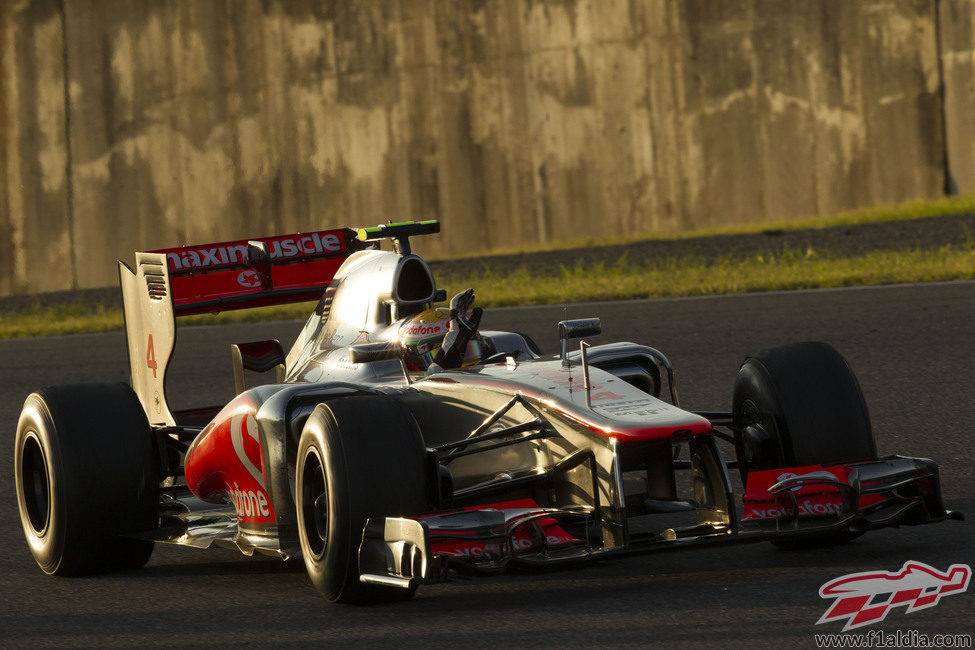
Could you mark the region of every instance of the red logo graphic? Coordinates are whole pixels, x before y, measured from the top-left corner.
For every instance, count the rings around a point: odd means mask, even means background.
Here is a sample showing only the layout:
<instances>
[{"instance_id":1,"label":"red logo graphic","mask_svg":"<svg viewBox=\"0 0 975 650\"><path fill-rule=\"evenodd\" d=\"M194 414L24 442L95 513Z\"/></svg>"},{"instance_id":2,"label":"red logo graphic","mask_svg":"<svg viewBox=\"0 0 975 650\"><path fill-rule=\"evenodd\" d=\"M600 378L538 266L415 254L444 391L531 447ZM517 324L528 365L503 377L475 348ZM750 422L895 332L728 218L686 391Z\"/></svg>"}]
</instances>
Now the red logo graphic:
<instances>
[{"instance_id":1,"label":"red logo graphic","mask_svg":"<svg viewBox=\"0 0 975 650\"><path fill-rule=\"evenodd\" d=\"M238 283L242 286L250 288L257 287L260 285L260 280L257 271L251 269L249 270L245 270L240 272L237 279Z\"/></svg>"},{"instance_id":2,"label":"red logo graphic","mask_svg":"<svg viewBox=\"0 0 975 650\"><path fill-rule=\"evenodd\" d=\"M225 483L229 495L240 518L269 518L271 514L270 504L263 490L266 489L264 470L265 466L259 431L259 426L253 413L247 412L233 415L230 422L230 435L233 448L240 462L257 484L257 489L249 491L245 487L241 488L235 481L232 487L229 482Z\"/></svg>"},{"instance_id":3,"label":"red logo graphic","mask_svg":"<svg viewBox=\"0 0 975 650\"><path fill-rule=\"evenodd\" d=\"M920 562L907 561L899 572L871 571L846 575L826 583L818 591L823 599L837 599L816 624L847 619L843 631L883 621L891 609L902 605L907 607L906 614L937 605L943 596L959 594L966 591L971 577L970 565L954 564L944 573Z\"/></svg>"}]
</instances>

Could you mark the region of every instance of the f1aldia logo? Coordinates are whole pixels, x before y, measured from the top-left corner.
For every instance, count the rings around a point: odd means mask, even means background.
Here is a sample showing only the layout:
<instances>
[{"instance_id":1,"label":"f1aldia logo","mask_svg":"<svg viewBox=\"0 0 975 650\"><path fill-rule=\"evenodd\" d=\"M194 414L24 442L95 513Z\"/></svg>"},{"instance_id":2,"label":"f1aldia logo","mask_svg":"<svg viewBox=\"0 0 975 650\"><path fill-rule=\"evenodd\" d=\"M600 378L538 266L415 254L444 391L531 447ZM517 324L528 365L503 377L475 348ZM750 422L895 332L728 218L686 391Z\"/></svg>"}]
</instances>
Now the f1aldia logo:
<instances>
[{"instance_id":1,"label":"f1aldia logo","mask_svg":"<svg viewBox=\"0 0 975 650\"><path fill-rule=\"evenodd\" d=\"M908 561L897 572L871 571L845 575L821 585L819 595L825 599L836 599L816 624L846 620L843 631L881 622L894 607L906 606L906 614L937 605L944 596L960 594L966 591L971 577L970 565L953 564L943 573L932 567L920 562Z\"/></svg>"}]
</instances>

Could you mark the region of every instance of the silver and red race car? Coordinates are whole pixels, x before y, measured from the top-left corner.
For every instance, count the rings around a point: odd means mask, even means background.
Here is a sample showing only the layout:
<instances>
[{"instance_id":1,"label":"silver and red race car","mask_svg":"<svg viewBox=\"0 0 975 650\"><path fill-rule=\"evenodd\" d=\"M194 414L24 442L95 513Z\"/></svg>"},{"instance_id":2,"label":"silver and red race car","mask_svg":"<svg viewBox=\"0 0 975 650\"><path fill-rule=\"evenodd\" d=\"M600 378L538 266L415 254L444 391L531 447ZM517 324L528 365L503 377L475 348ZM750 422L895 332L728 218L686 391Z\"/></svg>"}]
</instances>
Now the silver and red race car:
<instances>
[{"instance_id":1,"label":"silver and red race car","mask_svg":"<svg viewBox=\"0 0 975 650\"><path fill-rule=\"evenodd\" d=\"M137 253L135 269L119 264L132 383L51 386L27 397L16 435L16 488L23 529L36 561L48 574L67 575L137 567L147 563L155 542L235 548L289 559L301 557L315 586L331 601L364 603L409 598L420 584L520 567L541 568L688 546L767 540L782 546L837 544L875 528L936 522L959 515L944 510L936 463L926 459L878 455L864 398L851 369L837 351L823 343L798 343L761 351L745 360L734 383L731 413L692 412L681 409L674 371L664 354L636 342L591 345L584 340L600 332L598 318L558 322L561 351L544 356L529 337L516 333L479 330L481 313L469 290L453 298L448 309L426 261L411 253L410 237L440 231L438 222L409 222L356 230L344 229ZM176 339L176 316L316 299L318 304L287 355L276 339L232 345L237 397L225 405L183 411L170 408L165 381ZM253 373L273 374L273 383L245 387ZM741 473L744 495L733 494L731 472ZM383 239L392 240L394 252L378 248Z\"/></svg>"}]
</instances>

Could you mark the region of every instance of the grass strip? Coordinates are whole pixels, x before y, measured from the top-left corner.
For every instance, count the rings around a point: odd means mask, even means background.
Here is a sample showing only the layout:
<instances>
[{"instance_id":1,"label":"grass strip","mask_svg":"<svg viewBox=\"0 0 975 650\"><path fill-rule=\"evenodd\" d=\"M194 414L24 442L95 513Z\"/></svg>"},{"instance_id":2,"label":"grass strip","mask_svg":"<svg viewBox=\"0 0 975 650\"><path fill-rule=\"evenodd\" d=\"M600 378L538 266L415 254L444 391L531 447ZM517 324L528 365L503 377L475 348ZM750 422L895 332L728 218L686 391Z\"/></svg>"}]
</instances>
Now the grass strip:
<instances>
[{"instance_id":1,"label":"grass strip","mask_svg":"<svg viewBox=\"0 0 975 650\"><path fill-rule=\"evenodd\" d=\"M478 302L484 306L497 306L731 294L765 291L825 288L975 279L975 250L945 247L937 250L895 251L874 251L858 257L834 258L819 255L811 250L801 253L787 252L779 256L757 255L745 260L722 259L715 261L687 259L669 259L650 264L633 264L624 259L610 265L603 264L565 268L557 275L542 276L520 268L510 272L490 271L467 277L444 277L439 280L450 292L469 286L477 288Z\"/></svg>"},{"instance_id":2,"label":"grass strip","mask_svg":"<svg viewBox=\"0 0 975 650\"><path fill-rule=\"evenodd\" d=\"M914 201L863 208L825 215L793 218L786 220L760 217L741 224L675 231L656 231L652 233L562 240L538 245L493 249L489 251L468 251L465 256L489 256L630 244L648 240L660 240L673 241L715 236L755 234L771 231L815 230L843 226L851 226L883 222L891 222L975 213L975 195L945 197L933 200ZM442 260L458 259L462 257L449 255L436 258Z\"/></svg>"},{"instance_id":3,"label":"grass strip","mask_svg":"<svg viewBox=\"0 0 975 650\"><path fill-rule=\"evenodd\" d=\"M859 286L975 279L975 245L908 251L875 251L856 257L836 258L813 250L785 252L779 255L756 255L746 259L705 259L685 258L636 263L624 258L612 264L580 265L562 268L559 273L544 275L522 268L442 275L437 281L450 295L467 287L476 288L479 306L488 307L647 298L714 295L767 291ZM117 330L122 329L122 317L118 309L80 305L60 305L48 308L37 306L20 312L0 315L0 339ZM181 326L307 318L311 303L303 303L189 317L180 320Z\"/></svg>"}]
</instances>

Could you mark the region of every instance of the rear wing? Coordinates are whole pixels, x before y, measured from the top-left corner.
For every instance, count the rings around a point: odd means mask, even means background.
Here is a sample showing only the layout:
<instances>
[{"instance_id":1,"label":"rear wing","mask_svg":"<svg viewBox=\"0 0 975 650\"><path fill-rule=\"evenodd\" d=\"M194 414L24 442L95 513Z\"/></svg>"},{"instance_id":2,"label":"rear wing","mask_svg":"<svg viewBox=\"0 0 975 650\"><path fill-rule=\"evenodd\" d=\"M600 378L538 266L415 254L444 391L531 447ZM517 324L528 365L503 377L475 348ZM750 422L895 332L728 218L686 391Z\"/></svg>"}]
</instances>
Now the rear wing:
<instances>
[{"instance_id":1,"label":"rear wing","mask_svg":"<svg viewBox=\"0 0 975 650\"><path fill-rule=\"evenodd\" d=\"M352 253L363 248L352 229L334 230L286 235L254 240L243 240L157 250L149 252L165 255L172 288L172 297L176 316L223 311L268 305L317 300L343 261Z\"/></svg>"},{"instance_id":2,"label":"rear wing","mask_svg":"<svg viewBox=\"0 0 975 650\"><path fill-rule=\"evenodd\" d=\"M134 270L119 260L119 271L132 386L142 403L151 424L176 425L166 399L165 382L166 370L175 346L176 336L175 317L313 300L319 299L345 259L355 252L375 245L374 240L392 238L398 247L409 249L408 236L439 232L438 221L391 224L356 231L348 228L138 252Z\"/></svg>"}]
</instances>

